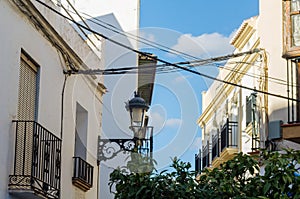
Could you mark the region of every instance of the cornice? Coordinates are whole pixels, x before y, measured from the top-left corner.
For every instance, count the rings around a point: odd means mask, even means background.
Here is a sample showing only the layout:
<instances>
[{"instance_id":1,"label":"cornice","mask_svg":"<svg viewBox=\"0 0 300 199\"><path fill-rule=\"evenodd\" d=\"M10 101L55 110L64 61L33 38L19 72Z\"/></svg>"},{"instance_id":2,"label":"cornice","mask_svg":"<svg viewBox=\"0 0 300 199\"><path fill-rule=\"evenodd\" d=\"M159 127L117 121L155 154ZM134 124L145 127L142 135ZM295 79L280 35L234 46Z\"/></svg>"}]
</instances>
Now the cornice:
<instances>
[{"instance_id":1,"label":"cornice","mask_svg":"<svg viewBox=\"0 0 300 199\"><path fill-rule=\"evenodd\" d=\"M71 65L77 69L90 69L72 48L65 40L56 30L43 15L39 9L35 6L31 0L10 0L13 6L17 7L27 18L28 20L33 26L37 31L44 35L47 40L57 49L61 52L65 59L66 59L73 64ZM95 83L96 77L95 75L84 76L90 82L92 86L97 88L99 84ZM99 62L100 64L100 58L98 58ZM79 36L78 34L78 38L81 39ZM90 47L86 44L89 49Z\"/></svg>"},{"instance_id":2,"label":"cornice","mask_svg":"<svg viewBox=\"0 0 300 199\"><path fill-rule=\"evenodd\" d=\"M27 16L30 23L40 32L45 36L52 45L60 50L61 50L71 58L73 62L75 62L77 68L78 70L79 66L84 66L83 62L80 58L75 52L65 41L54 28L48 21L40 12L31 1L32 0L11 0L20 10L21 12Z\"/></svg>"},{"instance_id":3,"label":"cornice","mask_svg":"<svg viewBox=\"0 0 300 199\"><path fill-rule=\"evenodd\" d=\"M202 128L203 128L203 124L209 123L208 122L213 115L215 110L224 102L235 87L235 86L228 84L222 84L222 86L219 90L217 94L215 96L211 101L199 118L198 117L197 124ZM256 54L254 56L252 55L246 55L241 62L241 63L237 64L233 69L233 71L239 71L239 74L233 73L235 72L231 72L225 77L224 81L235 83L238 83L244 76L244 72L246 72L251 66L251 64L244 63L247 62L254 63L257 58L260 55ZM259 45L259 39L258 39L251 49L256 49Z\"/></svg>"},{"instance_id":4,"label":"cornice","mask_svg":"<svg viewBox=\"0 0 300 199\"><path fill-rule=\"evenodd\" d=\"M242 49L249 40L254 33L255 31L255 27L252 26L255 26L256 20L257 20L258 16L254 16L256 17L249 18L249 19L244 21L240 28L238 30L236 34L232 39L230 43L234 46L239 49Z\"/></svg>"}]
</instances>

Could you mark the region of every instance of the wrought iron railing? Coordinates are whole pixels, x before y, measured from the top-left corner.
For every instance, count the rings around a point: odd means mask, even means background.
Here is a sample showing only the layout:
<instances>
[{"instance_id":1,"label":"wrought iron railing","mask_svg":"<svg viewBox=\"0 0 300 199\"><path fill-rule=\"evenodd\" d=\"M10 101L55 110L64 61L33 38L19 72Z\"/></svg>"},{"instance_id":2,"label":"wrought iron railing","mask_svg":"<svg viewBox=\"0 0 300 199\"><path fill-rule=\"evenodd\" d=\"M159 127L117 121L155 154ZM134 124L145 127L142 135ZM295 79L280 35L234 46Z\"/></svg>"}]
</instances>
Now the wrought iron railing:
<instances>
[{"instance_id":1,"label":"wrought iron railing","mask_svg":"<svg viewBox=\"0 0 300 199\"><path fill-rule=\"evenodd\" d=\"M93 166L86 162L86 161L79 157L73 157L74 163L74 168L72 180L73 184L77 185L85 191L90 189L93 185Z\"/></svg>"},{"instance_id":2,"label":"wrought iron railing","mask_svg":"<svg viewBox=\"0 0 300 199\"><path fill-rule=\"evenodd\" d=\"M111 159L113 159L118 153L126 151L129 152L136 152L144 155L148 157L152 158L153 146L153 128L152 126L142 127L142 132L143 136L139 137L135 137L131 139L101 139L99 136L98 143L98 160L101 161L105 161Z\"/></svg>"},{"instance_id":3,"label":"wrought iron railing","mask_svg":"<svg viewBox=\"0 0 300 199\"><path fill-rule=\"evenodd\" d=\"M216 135L212 137L212 160L213 160L217 157L219 157L220 153L220 149L219 138L219 134L216 134Z\"/></svg>"},{"instance_id":4,"label":"wrought iron railing","mask_svg":"<svg viewBox=\"0 0 300 199\"><path fill-rule=\"evenodd\" d=\"M49 131L36 122L32 121L12 121L15 125L15 152L13 174L9 176L9 183L8 185L10 192L28 190L47 198L60 198L60 186L61 181L60 177L61 169L61 140Z\"/></svg>"},{"instance_id":5,"label":"wrought iron railing","mask_svg":"<svg viewBox=\"0 0 300 199\"><path fill-rule=\"evenodd\" d=\"M208 145L210 143L207 143L207 144L203 149L202 152L202 170L207 167L209 166L209 148L208 150L209 145Z\"/></svg>"},{"instance_id":6,"label":"wrought iron railing","mask_svg":"<svg viewBox=\"0 0 300 199\"><path fill-rule=\"evenodd\" d=\"M236 147L237 147L237 142L238 124L239 123L235 122L229 121L227 118L227 121L225 125L223 127L221 131L221 150L222 152L225 148Z\"/></svg>"},{"instance_id":7,"label":"wrought iron railing","mask_svg":"<svg viewBox=\"0 0 300 199\"><path fill-rule=\"evenodd\" d=\"M201 167L202 169L201 164L201 149L198 154L195 154L195 171L197 172L201 172Z\"/></svg>"}]
</instances>

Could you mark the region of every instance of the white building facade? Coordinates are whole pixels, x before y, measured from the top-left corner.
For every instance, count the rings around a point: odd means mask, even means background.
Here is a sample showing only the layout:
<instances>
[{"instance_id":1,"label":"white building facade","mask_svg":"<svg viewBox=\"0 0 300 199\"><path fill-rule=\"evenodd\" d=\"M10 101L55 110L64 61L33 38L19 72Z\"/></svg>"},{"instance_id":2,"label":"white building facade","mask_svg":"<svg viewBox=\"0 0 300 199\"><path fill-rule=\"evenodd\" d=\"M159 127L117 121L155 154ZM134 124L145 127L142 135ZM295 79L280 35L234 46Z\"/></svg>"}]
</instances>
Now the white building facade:
<instances>
[{"instance_id":1,"label":"white building facade","mask_svg":"<svg viewBox=\"0 0 300 199\"><path fill-rule=\"evenodd\" d=\"M139 34L139 22L140 0L113 0L109 1L103 0L82 0L70 1L62 0L58 2L61 12L68 12L77 21L82 25L87 26L93 30L106 36L108 39L97 40L94 36L90 37L90 31L85 31L87 35L83 35L83 37L93 38L92 41L98 46L100 46L103 67L106 69L126 67L139 65L138 54L114 43L110 39L122 44L133 49L138 49L137 35ZM130 123L130 119L129 114L125 108L125 102L134 97L134 92L138 91L139 81L139 76L137 73L131 74L124 74L106 75L104 79L104 83L108 91L103 98L103 102L104 106L102 115L103 120L100 139L105 139L106 141L100 143L106 143L107 139L133 139L133 132L129 129ZM113 198L113 194L110 192L108 184L110 173L117 167L125 166L128 159L128 153L119 153L115 158L114 153L119 151L119 146L113 143L108 146L104 146L107 151L100 151L99 159L101 159L100 170L100 198ZM106 152L110 152L106 158L101 156L105 156ZM81 17L74 13L75 9ZM99 141L99 149L102 150L101 146ZM155 72L149 76L153 77ZM152 100L144 99L148 102Z\"/></svg>"},{"instance_id":2,"label":"white building facade","mask_svg":"<svg viewBox=\"0 0 300 199\"><path fill-rule=\"evenodd\" d=\"M102 96L105 91L102 77L77 75L71 74L78 70L100 68L102 63L100 59L67 21L45 6L60 10L52 1L41 1L44 5L36 1L27 0L21 1L10 1L6 0L0 2L1 17L0 22L2 27L0 31L2 47L0 51L1 79L3 85L0 89L1 97L0 103L3 108L0 114L1 130L0 158L2 163L0 167L1 180L0 185L0 198L98 198L99 193L98 184L97 138L100 134L102 115Z\"/></svg>"},{"instance_id":3,"label":"white building facade","mask_svg":"<svg viewBox=\"0 0 300 199\"><path fill-rule=\"evenodd\" d=\"M300 17L299 13L300 9L300 0L287 1L281 0L271 2L267 0L259 0L259 16L255 21L250 23L251 19L243 23L237 35L233 40L233 45L237 48L237 52L254 48L258 48L264 51L250 64L243 61L245 66L252 65L246 70L237 69L229 73L245 73L239 84L257 89L258 92L248 93L247 89L240 89L243 104L238 105L238 128L237 147L232 151L232 155L240 151L247 153L252 151L257 148L266 148L273 151L279 151L285 148L291 148L296 150L300 150L300 108L299 104L300 94L299 89L300 43L299 37ZM215 82L203 96L203 112L198 121L203 130L202 156L196 156L196 161L198 161L198 171L205 167L217 167L219 164L217 160L229 160L221 155L228 154L221 150L221 153L214 162L214 155L213 129L220 125L220 119L214 119L211 112L219 109L226 110L219 105L215 106L215 101L231 101L232 95L226 92L219 96ZM246 109L248 100L252 108L257 109L256 113L249 116ZM228 80L227 76L222 76L224 73L222 69L219 76L221 79ZM243 147L252 143L257 143L256 147ZM250 25L255 33L249 35ZM250 136L251 143L245 139L247 134ZM240 90L237 86L234 90ZM245 101L245 96L251 96L246 99ZM247 116L252 118L248 121ZM255 67L259 62L259 67ZM253 137L254 133L258 136ZM248 76L252 73L252 77ZM260 82L253 83L258 80Z\"/></svg>"},{"instance_id":4,"label":"white building facade","mask_svg":"<svg viewBox=\"0 0 300 199\"><path fill-rule=\"evenodd\" d=\"M197 122L202 129L202 148L196 158L196 170L201 170L208 167L217 168L224 162L230 159L239 152L249 153L257 151L260 147L261 132L265 131L264 123L266 119L266 115L264 108L266 101L266 96L260 92L256 92L256 90L266 92L267 79L266 56L264 50L260 49L260 39L258 35L257 27L259 19L257 16L244 21L230 43L237 49L233 53L238 54L242 53L242 55L229 59L224 66L219 69L219 74L216 78L222 81L214 81L207 91L202 93L202 113Z\"/></svg>"},{"instance_id":5,"label":"white building facade","mask_svg":"<svg viewBox=\"0 0 300 199\"><path fill-rule=\"evenodd\" d=\"M300 120L299 91L299 55L300 57L299 31L300 17L299 19L300 1L298 0L286 1L276 1L272 4L265 0L260 0L259 6L260 18L258 30L261 40L261 45L268 51L268 61L269 79L271 78L281 80L281 84L276 83L269 81L268 91L284 97L283 98L268 96L268 103L269 127L266 136L270 142L270 147L274 150L280 150L283 148L291 148L300 150L300 144L299 124Z\"/></svg>"}]
</instances>

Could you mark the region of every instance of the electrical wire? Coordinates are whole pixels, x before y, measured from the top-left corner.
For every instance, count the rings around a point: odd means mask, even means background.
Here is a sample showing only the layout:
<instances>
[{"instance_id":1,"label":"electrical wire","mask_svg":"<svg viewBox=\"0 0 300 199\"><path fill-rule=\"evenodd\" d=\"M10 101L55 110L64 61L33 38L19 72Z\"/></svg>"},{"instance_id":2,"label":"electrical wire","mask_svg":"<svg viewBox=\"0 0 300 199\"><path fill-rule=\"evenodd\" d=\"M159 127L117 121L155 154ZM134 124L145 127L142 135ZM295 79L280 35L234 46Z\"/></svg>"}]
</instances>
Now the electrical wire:
<instances>
[{"instance_id":1,"label":"electrical wire","mask_svg":"<svg viewBox=\"0 0 300 199\"><path fill-rule=\"evenodd\" d=\"M142 37L138 35L133 34L128 32L122 32L124 31L111 24L103 21L83 12L78 11L74 12L68 9L66 9L70 12L78 15L84 19L93 23L106 29L118 34L127 37L125 38L129 38L134 39L134 40L144 44L155 48L164 52L165 52L176 55L179 56L177 55L191 59L199 59L198 57L194 56L191 55L181 51L179 51L155 42ZM84 15L89 17L90 18L83 17L77 13L80 13ZM113 28L106 27L109 26ZM60 6L62 5L57 5Z\"/></svg>"},{"instance_id":2,"label":"electrical wire","mask_svg":"<svg viewBox=\"0 0 300 199\"><path fill-rule=\"evenodd\" d=\"M203 73L181 66L178 64L174 64L159 58L155 57L155 58L148 54L144 52L142 52L124 44L114 40L104 35L86 27L73 20L54 9L45 3L39 0L34 0L36 1L50 10L60 16L70 21L86 30L103 38L109 41L126 49L136 53L155 60L160 62L188 72L192 73L196 75L226 84L230 85L244 89L250 90L255 92L279 98L286 99L293 101L300 102L300 100L291 98L277 94L268 92L266 91L257 90L256 88L252 88L247 86L240 85L236 83L231 82L219 79ZM258 53L264 49L256 49L251 51L247 51L247 55L248 54ZM188 63L194 63L193 61L189 61ZM211 58L211 60L215 60L215 58ZM200 61L195 61L198 62Z\"/></svg>"},{"instance_id":3,"label":"electrical wire","mask_svg":"<svg viewBox=\"0 0 300 199\"><path fill-rule=\"evenodd\" d=\"M247 54L251 54L255 52L259 52L261 50L257 49L253 49L255 50L246 51L241 53L232 54L228 54L228 55L211 58L205 59L200 60L188 61L173 63L167 62L163 60L158 58L154 58L148 55L146 56L158 61L163 62L164 62L164 64L156 65L158 64L153 65L149 65L141 67L137 66L112 68L110 69L103 69L83 70L79 70L74 72L74 74L103 74L111 72L124 71L141 69L145 70L146 69L156 68L158 69L163 68L169 66L173 66L172 70L174 67L174 65L187 65L183 67L190 68L195 68L196 66L205 65L216 62L217 61L224 61L234 57L237 57L242 56ZM145 53L135 50L136 51L143 54L143 55L147 55ZM132 49L131 47L127 46L127 47Z\"/></svg>"},{"instance_id":4,"label":"electrical wire","mask_svg":"<svg viewBox=\"0 0 300 199\"><path fill-rule=\"evenodd\" d=\"M80 18L87 27L90 28L86 22L83 21L86 20L91 22L115 33L122 35L126 37L131 36L130 38L132 38L142 43L158 49L159 50L173 54L178 55L183 55L190 58L199 60L200 59L196 57L188 54L165 46L149 40L140 36L129 33L123 32L122 30L115 26L102 20L95 18L92 16L86 13L79 11L77 11L71 3L67 0L67 2L71 7L74 11L74 12L64 7L62 4L58 6L63 8L66 12L70 12L79 16ZM260 76L253 74L249 74L249 72L242 72L232 69L225 67L223 67L223 69L231 71L255 78L260 78ZM268 77L269 81L271 79L276 80L274 81L270 81L272 82L283 85L287 85L285 80L281 80L277 78ZM161 70L163 71L158 70L157 73L160 74L168 72L178 72L178 70L170 69L168 70ZM156 47L159 46L167 49L169 50L166 50ZM297 88L300 86L294 85L290 85ZM111 75L113 74L107 73L102 73L107 75ZM150 42L150 43L142 42L141 40L145 41ZM121 72L123 73L115 73L118 74L125 74L125 72ZM86 16L88 17L84 17L79 14L81 14ZM80 31L81 30L83 29L79 27ZM174 51L175 53L170 52L170 51ZM133 72L126 72L129 73L135 73ZM99 24L98 22L102 23L103 24ZM87 37L85 33L83 34ZM152 43L156 45L154 45L150 44ZM244 62L244 63L249 64L249 63ZM228 62L225 64L229 64ZM285 82L283 83L280 82Z\"/></svg>"},{"instance_id":5,"label":"electrical wire","mask_svg":"<svg viewBox=\"0 0 300 199\"><path fill-rule=\"evenodd\" d=\"M251 77L257 79L261 78L262 77L258 74L253 73L249 72L242 72L238 70L231 68L226 67L222 67L220 66L219 68L239 74L240 74ZM287 86L287 81L286 81L282 79L272 77L268 76L269 83L270 82L271 82L282 85ZM242 63L244 64L248 64L254 66L255 66L255 64L248 62L227 62L226 65ZM299 88L300 86L293 84L289 85L292 87Z\"/></svg>"},{"instance_id":6,"label":"electrical wire","mask_svg":"<svg viewBox=\"0 0 300 199\"><path fill-rule=\"evenodd\" d=\"M88 36L84 30L80 27L78 27L79 29L86 38L86 39L90 40L89 41L95 48L96 49L99 51L98 47L97 46ZM72 20L74 20L73 16L67 11L70 11L61 4L59 4L59 7L63 8L63 9L68 15ZM75 12L80 18L82 21L83 19L81 17L74 7L69 1L70 0L66 0L67 2ZM85 24L84 20L83 23L89 28L90 28L86 22Z\"/></svg>"}]
</instances>

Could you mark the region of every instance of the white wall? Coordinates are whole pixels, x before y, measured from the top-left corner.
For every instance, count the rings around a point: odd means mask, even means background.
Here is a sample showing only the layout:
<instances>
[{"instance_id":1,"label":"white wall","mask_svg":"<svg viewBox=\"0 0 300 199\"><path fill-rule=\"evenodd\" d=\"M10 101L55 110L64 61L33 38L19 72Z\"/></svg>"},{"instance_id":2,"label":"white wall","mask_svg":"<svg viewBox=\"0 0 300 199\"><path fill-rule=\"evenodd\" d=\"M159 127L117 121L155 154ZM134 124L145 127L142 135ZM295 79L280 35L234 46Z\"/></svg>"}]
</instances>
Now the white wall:
<instances>
[{"instance_id":1,"label":"white wall","mask_svg":"<svg viewBox=\"0 0 300 199\"><path fill-rule=\"evenodd\" d=\"M286 74L286 62L282 57L282 33L283 29L282 24L282 1L278 1L260 0L260 5L259 11L260 15L258 25L258 33L260 37L261 46L266 49L269 58L268 63L268 67L269 77L278 78L287 81ZM287 121L287 100L269 96L269 120L279 120ZM281 85L273 83L269 80L269 92L274 93L280 95L287 96L287 89L285 85Z\"/></svg>"},{"instance_id":2,"label":"white wall","mask_svg":"<svg viewBox=\"0 0 300 199\"><path fill-rule=\"evenodd\" d=\"M70 169L73 165L72 158L74 153L75 131L76 105L76 103L80 104L88 113L88 119L87 152L87 162L94 166L94 170L93 189L89 190L86 194L86 198L95 198L97 190L97 168L96 164L97 158L97 143L98 135L100 135L101 123L101 118L102 106L99 100L92 94L95 90L86 84L85 78L81 76L70 76L67 82L65 97L64 131L63 138L65 146L63 152L63 156L68 158L66 159L63 165L62 172L72 176L74 171ZM68 178L62 178L62 189L67 191L62 193L62 198L76 198L78 193L74 189L75 187L70 183ZM70 193L66 190L74 190L74 191Z\"/></svg>"},{"instance_id":3,"label":"white wall","mask_svg":"<svg viewBox=\"0 0 300 199\"><path fill-rule=\"evenodd\" d=\"M1 134L0 145L0 175L1 179L0 184L0 198L10 198L13 196L8 195L8 176L12 170L14 151L14 134L11 120L16 119L18 96L19 66L21 51L23 48L40 66L40 76L39 93L38 116L37 122L45 127L60 138L61 106L62 89L64 80L63 69L66 65L61 59L58 52L42 33L37 31L36 29L21 12L8 1L0 1L1 24L0 35L1 35L0 62L1 71L0 76L1 83L0 92L0 104L1 108L0 117L0 130ZM102 104L99 99L95 97L95 87L89 82L87 78L79 76L70 76L67 80L65 92L63 141L61 178L62 188L61 198L76 198L78 192L72 184L73 168L74 141L76 102L80 103L88 112L89 118L87 142L88 148L87 161L94 166L94 181L92 189L85 194L87 198L96 198L97 192L97 168L96 164L97 144L97 138L100 133ZM86 65L100 62L80 37L71 37L68 41L81 47L78 57L90 57L92 59L86 59ZM59 27L68 27L69 33L72 33L71 26L66 22L55 20L55 15L51 15L52 19L56 22ZM73 50L79 50L75 46Z\"/></svg>"},{"instance_id":4,"label":"white wall","mask_svg":"<svg viewBox=\"0 0 300 199\"><path fill-rule=\"evenodd\" d=\"M84 0L75 0L77 1L73 1L76 9L81 12L86 13L90 15L94 18L95 17L111 14L113 13L120 24L122 29L126 32L135 30L139 28L139 9L140 5L139 0ZM62 3L66 5L65 0L62 0Z\"/></svg>"},{"instance_id":5,"label":"white wall","mask_svg":"<svg viewBox=\"0 0 300 199\"><path fill-rule=\"evenodd\" d=\"M104 83L108 90L107 94L104 97L103 128L103 136L110 137L127 137L132 135L128 128L130 123L128 114L125 108L124 102L132 98L137 85L137 74L130 75L126 74L124 75L111 75L105 76ZM139 0L131 1L125 1L115 0L111 1L95 0L80 0L76 1L71 1L79 13L87 13L95 18L92 19L100 24L99 20L112 25L120 32L129 32L131 34L136 34L139 23ZM117 68L127 66L137 66L137 54L123 47L121 47L105 39L102 42L103 50L101 54L103 57L101 65L105 68ZM137 42L134 40L100 26L90 21L85 21L91 29L131 48L137 49ZM68 5L66 1L62 0L63 5L67 6ZM97 65L93 65L92 68L97 68Z\"/></svg>"},{"instance_id":6,"label":"white wall","mask_svg":"<svg viewBox=\"0 0 300 199\"><path fill-rule=\"evenodd\" d=\"M137 86L137 74L125 74L123 75L113 75L105 76L104 83L108 91L105 95L103 101L103 122L101 136L102 139L107 138L132 138L133 134L129 129L130 122L129 115L125 108L125 102L132 98ZM109 24L117 28L115 30L122 32L128 32L131 34L137 35L139 26L139 0L113 0L109 1L101 0L78 0L74 1L71 1L79 13L86 17L83 13L86 13L92 16L94 21L100 24L102 20L107 24L102 24L111 28L108 24ZM103 63L104 68L116 68L137 65L137 54L132 52L109 41L104 40L102 44L104 48L101 55L103 56L102 65ZM108 186L109 175L113 168L124 165L124 158L117 158L117 161L109 162L105 162L101 164L101 177L100 181L101 183L100 198L111 198L114 196L109 193ZM91 29L131 48L137 49L137 42L134 40L116 33L89 21L86 21L89 25ZM62 0L63 5L67 5L66 1ZM81 21L78 17L76 20Z\"/></svg>"}]
</instances>

